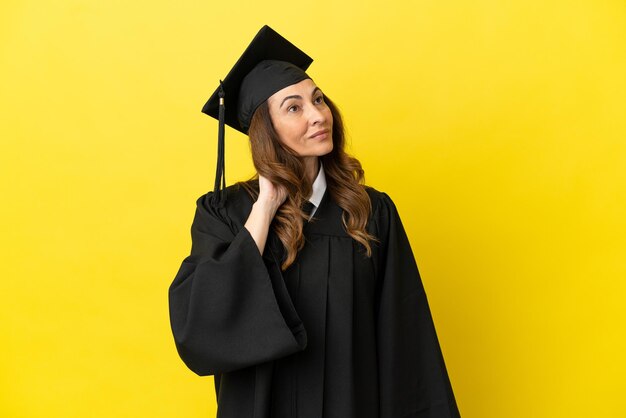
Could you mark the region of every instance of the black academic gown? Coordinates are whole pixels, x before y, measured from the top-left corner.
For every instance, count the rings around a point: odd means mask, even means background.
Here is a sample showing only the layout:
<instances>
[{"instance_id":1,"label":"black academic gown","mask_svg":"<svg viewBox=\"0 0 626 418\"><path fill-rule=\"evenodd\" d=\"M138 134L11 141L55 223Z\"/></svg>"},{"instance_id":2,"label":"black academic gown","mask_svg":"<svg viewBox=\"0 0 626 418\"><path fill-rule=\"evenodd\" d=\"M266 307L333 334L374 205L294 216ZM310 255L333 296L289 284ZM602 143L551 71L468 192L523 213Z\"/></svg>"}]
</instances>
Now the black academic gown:
<instances>
[{"instance_id":1,"label":"black academic gown","mask_svg":"<svg viewBox=\"0 0 626 418\"><path fill-rule=\"evenodd\" d=\"M209 202L212 191L200 197L191 229L192 241L191 254L185 258L169 289L170 320L177 350L184 363L199 376L214 375L219 418L455 418L459 414L417 266L395 205L388 195L367 187L374 208L367 229L382 241L373 245L373 256L367 259L363 247L345 232L341 220L342 210L326 191L312 221L304 225L306 243L294 263L282 273L279 262L284 255L282 245L271 229L263 256L245 225L253 202L243 187L234 185L227 188L228 198L224 208L216 208Z\"/></svg>"}]
</instances>

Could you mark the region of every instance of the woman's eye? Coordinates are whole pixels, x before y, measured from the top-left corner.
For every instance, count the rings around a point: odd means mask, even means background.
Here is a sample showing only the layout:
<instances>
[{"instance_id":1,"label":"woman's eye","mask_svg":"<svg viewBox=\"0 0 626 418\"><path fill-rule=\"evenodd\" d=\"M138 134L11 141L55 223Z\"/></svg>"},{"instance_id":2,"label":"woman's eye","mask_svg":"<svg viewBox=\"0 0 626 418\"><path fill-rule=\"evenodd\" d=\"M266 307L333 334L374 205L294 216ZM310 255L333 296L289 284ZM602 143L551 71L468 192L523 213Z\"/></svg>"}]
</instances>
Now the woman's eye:
<instances>
[{"instance_id":1,"label":"woman's eye","mask_svg":"<svg viewBox=\"0 0 626 418\"><path fill-rule=\"evenodd\" d=\"M293 105L289 107L288 106L288 110L289 112L293 112L297 111L298 107L297 105Z\"/></svg>"},{"instance_id":2,"label":"woman's eye","mask_svg":"<svg viewBox=\"0 0 626 418\"><path fill-rule=\"evenodd\" d=\"M315 99L315 103L318 104L320 104L324 102L324 100L323 96L319 96Z\"/></svg>"}]
</instances>

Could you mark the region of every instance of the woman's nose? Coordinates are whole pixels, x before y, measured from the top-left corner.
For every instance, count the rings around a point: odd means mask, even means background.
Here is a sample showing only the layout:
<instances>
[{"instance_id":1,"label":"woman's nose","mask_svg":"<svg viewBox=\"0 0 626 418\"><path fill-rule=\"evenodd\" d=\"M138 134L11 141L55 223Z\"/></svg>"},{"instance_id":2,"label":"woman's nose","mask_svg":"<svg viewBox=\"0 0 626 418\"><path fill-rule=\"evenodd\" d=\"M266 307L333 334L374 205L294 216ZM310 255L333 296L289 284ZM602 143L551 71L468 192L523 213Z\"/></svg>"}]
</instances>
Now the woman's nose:
<instances>
[{"instance_id":1,"label":"woman's nose","mask_svg":"<svg viewBox=\"0 0 626 418\"><path fill-rule=\"evenodd\" d=\"M310 110L309 119L311 124L320 124L324 122L325 122L325 116L321 109L320 109L313 105L311 105Z\"/></svg>"}]
</instances>

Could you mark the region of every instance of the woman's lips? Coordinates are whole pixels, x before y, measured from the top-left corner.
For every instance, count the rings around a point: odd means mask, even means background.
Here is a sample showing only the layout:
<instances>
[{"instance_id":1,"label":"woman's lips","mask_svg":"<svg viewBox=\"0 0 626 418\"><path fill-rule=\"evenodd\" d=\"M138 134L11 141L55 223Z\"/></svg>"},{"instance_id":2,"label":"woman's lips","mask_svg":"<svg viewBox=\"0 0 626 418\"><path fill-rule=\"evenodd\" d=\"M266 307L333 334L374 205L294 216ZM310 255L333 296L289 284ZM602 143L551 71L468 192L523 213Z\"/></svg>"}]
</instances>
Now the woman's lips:
<instances>
[{"instance_id":1,"label":"woman's lips","mask_svg":"<svg viewBox=\"0 0 626 418\"><path fill-rule=\"evenodd\" d=\"M310 136L310 139L323 139L327 138L328 134L328 129L324 129L317 132Z\"/></svg>"}]
</instances>

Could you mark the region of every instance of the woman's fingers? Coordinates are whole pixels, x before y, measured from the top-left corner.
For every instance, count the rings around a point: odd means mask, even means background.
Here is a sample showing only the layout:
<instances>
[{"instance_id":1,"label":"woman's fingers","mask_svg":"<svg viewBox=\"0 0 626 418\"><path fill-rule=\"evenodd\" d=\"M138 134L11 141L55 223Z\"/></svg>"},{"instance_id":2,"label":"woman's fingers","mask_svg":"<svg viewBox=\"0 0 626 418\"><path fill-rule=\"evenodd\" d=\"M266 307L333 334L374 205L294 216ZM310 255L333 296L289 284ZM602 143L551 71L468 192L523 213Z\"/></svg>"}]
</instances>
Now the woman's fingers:
<instances>
[{"instance_id":1,"label":"woman's fingers","mask_svg":"<svg viewBox=\"0 0 626 418\"><path fill-rule=\"evenodd\" d=\"M259 200L264 199L268 200L279 206L286 200L287 194L286 190L283 186L273 183L265 177L259 174Z\"/></svg>"}]
</instances>

